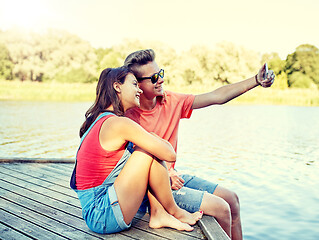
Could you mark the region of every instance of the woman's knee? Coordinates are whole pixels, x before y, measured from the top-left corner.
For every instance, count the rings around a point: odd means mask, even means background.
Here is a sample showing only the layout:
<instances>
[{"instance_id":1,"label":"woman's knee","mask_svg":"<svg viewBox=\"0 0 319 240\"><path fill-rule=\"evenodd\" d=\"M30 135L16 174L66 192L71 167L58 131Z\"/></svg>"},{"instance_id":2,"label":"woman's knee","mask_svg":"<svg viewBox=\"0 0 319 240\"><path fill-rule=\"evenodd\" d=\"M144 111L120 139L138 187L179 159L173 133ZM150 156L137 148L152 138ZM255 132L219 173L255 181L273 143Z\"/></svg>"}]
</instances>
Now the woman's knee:
<instances>
[{"instance_id":1,"label":"woman's knee","mask_svg":"<svg viewBox=\"0 0 319 240\"><path fill-rule=\"evenodd\" d=\"M153 160L153 156L151 154L137 146L136 146L133 153L132 152L132 156L136 157L137 156L139 158L145 158L151 160Z\"/></svg>"}]
</instances>

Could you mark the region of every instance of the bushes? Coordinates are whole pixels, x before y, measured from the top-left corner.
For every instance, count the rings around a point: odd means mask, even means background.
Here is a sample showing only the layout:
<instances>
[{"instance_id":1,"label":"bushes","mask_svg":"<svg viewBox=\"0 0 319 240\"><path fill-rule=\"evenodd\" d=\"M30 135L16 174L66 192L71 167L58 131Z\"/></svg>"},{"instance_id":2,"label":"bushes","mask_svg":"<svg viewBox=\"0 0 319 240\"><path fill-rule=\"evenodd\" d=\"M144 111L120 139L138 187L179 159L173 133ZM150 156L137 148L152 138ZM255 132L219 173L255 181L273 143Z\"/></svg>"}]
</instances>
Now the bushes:
<instances>
[{"instance_id":1,"label":"bushes","mask_svg":"<svg viewBox=\"0 0 319 240\"><path fill-rule=\"evenodd\" d=\"M288 83L290 87L297 88L310 88L314 83L311 78L304 74L300 72L293 72L289 77Z\"/></svg>"}]
</instances>

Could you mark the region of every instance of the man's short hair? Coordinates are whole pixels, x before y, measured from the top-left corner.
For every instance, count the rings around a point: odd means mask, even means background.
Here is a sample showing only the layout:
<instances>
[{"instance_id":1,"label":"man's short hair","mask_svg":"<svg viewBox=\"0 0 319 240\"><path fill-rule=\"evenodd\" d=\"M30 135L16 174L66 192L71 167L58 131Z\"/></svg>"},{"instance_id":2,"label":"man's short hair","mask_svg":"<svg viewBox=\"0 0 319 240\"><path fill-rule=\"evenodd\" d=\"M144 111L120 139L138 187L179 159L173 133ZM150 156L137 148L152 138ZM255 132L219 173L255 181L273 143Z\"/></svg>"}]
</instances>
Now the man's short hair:
<instances>
[{"instance_id":1,"label":"man's short hair","mask_svg":"<svg viewBox=\"0 0 319 240\"><path fill-rule=\"evenodd\" d=\"M140 77L139 75L138 68L139 66L148 64L149 62L153 62L155 59L155 54L154 50L150 49L145 49L147 50L142 50L136 51L132 53L127 56L124 62L124 65L127 66L134 72L135 76Z\"/></svg>"}]
</instances>

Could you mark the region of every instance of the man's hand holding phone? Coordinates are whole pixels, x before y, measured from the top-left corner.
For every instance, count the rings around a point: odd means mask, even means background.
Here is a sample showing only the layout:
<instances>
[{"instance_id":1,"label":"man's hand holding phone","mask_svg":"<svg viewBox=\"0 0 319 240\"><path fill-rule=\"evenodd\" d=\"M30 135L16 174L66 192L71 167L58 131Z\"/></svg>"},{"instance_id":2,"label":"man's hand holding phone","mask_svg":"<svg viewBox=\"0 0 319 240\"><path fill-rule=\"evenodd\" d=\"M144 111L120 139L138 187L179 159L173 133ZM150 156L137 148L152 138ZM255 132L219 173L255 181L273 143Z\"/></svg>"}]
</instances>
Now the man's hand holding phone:
<instances>
[{"instance_id":1,"label":"man's hand holding phone","mask_svg":"<svg viewBox=\"0 0 319 240\"><path fill-rule=\"evenodd\" d=\"M275 77L275 75L273 71L268 69L268 66L266 62L261 69L260 69L258 73L255 77L257 83L263 87L265 88L269 87L273 84Z\"/></svg>"}]
</instances>

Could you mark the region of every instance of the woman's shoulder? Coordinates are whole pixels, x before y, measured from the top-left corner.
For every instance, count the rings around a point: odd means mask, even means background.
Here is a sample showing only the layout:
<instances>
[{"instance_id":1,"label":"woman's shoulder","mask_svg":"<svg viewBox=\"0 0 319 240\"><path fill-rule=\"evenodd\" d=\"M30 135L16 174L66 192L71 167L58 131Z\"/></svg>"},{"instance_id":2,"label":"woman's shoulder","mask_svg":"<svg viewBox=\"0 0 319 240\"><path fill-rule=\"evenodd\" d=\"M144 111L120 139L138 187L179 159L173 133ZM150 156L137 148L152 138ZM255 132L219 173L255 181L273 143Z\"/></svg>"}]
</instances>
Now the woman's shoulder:
<instances>
[{"instance_id":1,"label":"woman's shoulder","mask_svg":"<svg viewBox=\"0 0 319 240\"><path fill-rule=\"evenodd\" d=\"M104 123L106 125L108 125L108 127L117 128L122 129L120 128L130 127L136 124L135 122L127 117L123 116L118 116L114 115L114 117L111 117L107 119L106 120Z\"/></svg>"}]
</instances>

